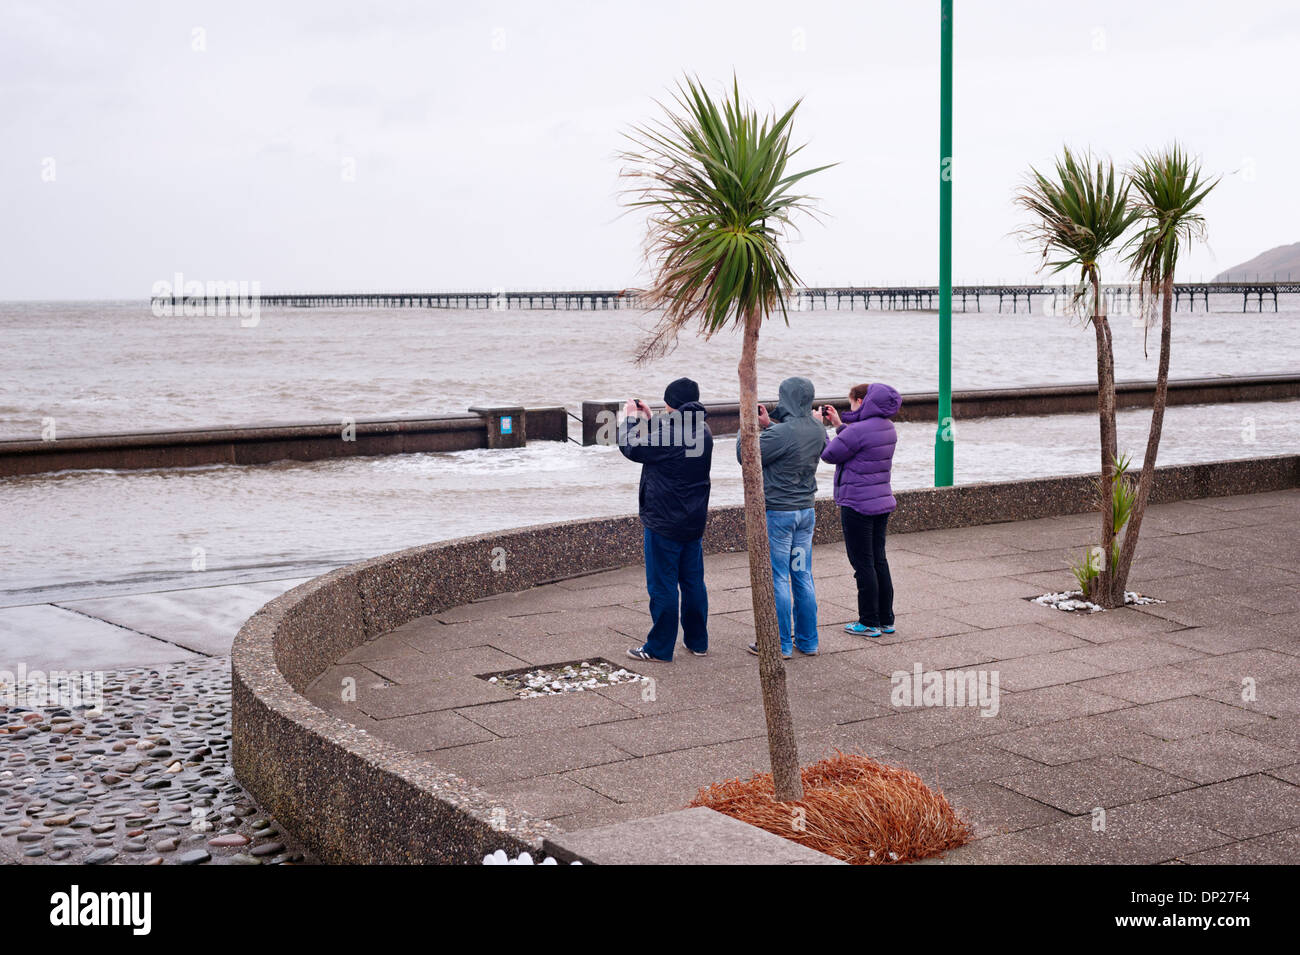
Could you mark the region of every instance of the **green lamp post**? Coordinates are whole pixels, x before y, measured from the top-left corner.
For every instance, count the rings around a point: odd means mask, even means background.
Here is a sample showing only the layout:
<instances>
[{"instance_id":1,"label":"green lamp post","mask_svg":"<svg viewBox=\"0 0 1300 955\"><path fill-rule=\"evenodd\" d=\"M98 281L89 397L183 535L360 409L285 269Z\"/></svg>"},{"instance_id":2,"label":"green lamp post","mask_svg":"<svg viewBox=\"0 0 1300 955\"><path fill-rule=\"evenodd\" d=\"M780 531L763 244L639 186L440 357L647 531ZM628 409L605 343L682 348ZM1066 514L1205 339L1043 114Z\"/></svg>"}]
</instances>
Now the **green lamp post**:
<instances>
[{"instance_id":1,"label":"green lamp post","mask_svg":"<svg viewBox=\"0 0 1300 955\"><path fill-rule=\"evenodd\" d=\"M941 0L940 183L939 306L939 395L935 452L935 486L951 486L954 481L954 459L955 433L952 416L951 349L952 316L952 79L953 0Z\"/></svg>"}]
</instances>

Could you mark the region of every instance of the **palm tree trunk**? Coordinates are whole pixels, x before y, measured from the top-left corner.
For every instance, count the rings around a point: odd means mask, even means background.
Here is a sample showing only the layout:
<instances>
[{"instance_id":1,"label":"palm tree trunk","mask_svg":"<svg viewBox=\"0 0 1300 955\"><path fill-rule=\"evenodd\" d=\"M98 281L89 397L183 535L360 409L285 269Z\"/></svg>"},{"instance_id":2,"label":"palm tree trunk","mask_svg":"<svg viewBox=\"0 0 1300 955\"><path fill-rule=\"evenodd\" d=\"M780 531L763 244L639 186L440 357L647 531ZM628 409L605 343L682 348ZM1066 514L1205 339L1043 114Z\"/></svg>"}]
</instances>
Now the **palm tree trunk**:
<instances>
[{"instance_id":1,"label":"palm tree trunk","mask_svg":"<svg viewBox=\"0 0 1300 955\"><path fill-rule=\"evenodd\" d=\"M744 332L741 359L738 368L740 388L741 447L745 524L756 638L759 655L759 675L768 732L769 749L776 799L783 802L798 801L803 797L798 755L786 684L786 671L781 657L767 529L757 410L757 350L761 317L752 311L744 315Z\"/></svg>"},{"instance_id":2,"label":"palm tree trunk","mask_svg":"<svg viewBox=\"0 0 1300 955\"><path fill-rule=\"evenodd\" d=\"M1113 501L1117 448L1114 365L1110 327L1101 300L1099 276L1095 273L1090 277L1094 299L1093 320L1097 342L1098 407L1101 457L1100 502L1102 518L1102 545L1104 553L1093 593L1089 597L1105 609L1117 606L1113 585L1115 569L1112 556L1112 542L1115 535Z\"/></svg>"},{"instance_id":3,"label":"palm tree trunk","mask_svg":"<svg viewBox=\"0 0 1300 955\"><path fill-rule=\"evenodd\" d=\"M1113 586L1120 604L1122 604L1146 506L1153 486L1157 455L1162 433L1164 412L1166 407L1171 344L1172 320L1173 275L1171 271L1162 281L1162 333L1158 372L1149 435L1135 502L1125 535Z\"/></svg>"}]
</instances>

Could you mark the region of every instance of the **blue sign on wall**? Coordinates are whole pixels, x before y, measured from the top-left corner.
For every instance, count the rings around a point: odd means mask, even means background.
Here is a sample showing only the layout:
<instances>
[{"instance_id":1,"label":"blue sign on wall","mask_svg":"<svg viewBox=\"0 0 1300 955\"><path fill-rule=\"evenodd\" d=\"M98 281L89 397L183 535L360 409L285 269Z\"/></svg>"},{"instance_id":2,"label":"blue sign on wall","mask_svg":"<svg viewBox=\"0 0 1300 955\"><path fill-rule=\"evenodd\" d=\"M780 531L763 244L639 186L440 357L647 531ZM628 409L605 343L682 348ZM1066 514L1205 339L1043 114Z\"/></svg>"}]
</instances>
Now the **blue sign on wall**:
<instances>
[{"instance_id":1,"label":"blue sign on wall","mask_svg":"<svg viewBox=\"0 0 1300 955\"><path fill-rule=\"evenodd\" d=\"M502 416L500 419L500 430L501 434L512 434L513 430L513 423L512 416Z\"/></svg>"}]
</instances>

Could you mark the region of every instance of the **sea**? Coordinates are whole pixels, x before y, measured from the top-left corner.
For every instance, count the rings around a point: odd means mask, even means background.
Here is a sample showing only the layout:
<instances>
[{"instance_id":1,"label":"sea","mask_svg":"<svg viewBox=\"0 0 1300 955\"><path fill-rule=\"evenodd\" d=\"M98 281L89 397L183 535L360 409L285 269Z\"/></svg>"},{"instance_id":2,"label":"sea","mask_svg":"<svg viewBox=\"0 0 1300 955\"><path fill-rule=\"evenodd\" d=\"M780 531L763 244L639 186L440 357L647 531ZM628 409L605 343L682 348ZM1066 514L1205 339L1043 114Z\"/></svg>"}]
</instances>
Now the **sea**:
<instances>
[{"instance_id":1,"label":"sea","mask_svg":"<svg viewBox=\"0 0 1300 955\"><path fill-rule=\"evenodd\" d=\"M672 353L647 367L633 364L637 344L658 316L634 310L607 311L264 308L251 328L237 316L156 317L146 302L0 303L0 440L109 433L456 413L481 404L563 405L576 412L583 400L660 399L667 381L686 374L700 382L703 402L736 400L740 335L725 332L703 341L690 330ZM78 471L0 479L0 606L303 576L395 549L510 527L635 511L638 469L613 449L569 442L537 442L523 449L419 454L300 463L134 471ZM787 375L810 377L819 396L841 395L858 382L884 381L908 393L937 388L937 314L855 309L790 312L788 326L777 316L763 328L759 359L760 393L772 396ZM953 382L956 389L1095 382L1094 333L1074 318L1043 308L1000 313L987 297L980 312L956 313L953 322ZM1226 296L1175 316L1172 378L1300 372L1300 299L1283 295L1279 312L1241 311L1241 300ZM958 421L956 454L958 483L1089 472L1097 468L1096 416L1084 414ZM1172 407L1167 415L1159 462L1169 464L1287 453L1300 449L1296 401ZM1112 315L1118 379L1153 379L1159 336L1133 314ZM902 423L893 480L899 490L932 484L935 425ZM742 500L732 438L716 442L712 501L724 505ZM1120 447L1140 463L1150 412L1137 409L1119 414Z\"/></svg>"}]
</instances>

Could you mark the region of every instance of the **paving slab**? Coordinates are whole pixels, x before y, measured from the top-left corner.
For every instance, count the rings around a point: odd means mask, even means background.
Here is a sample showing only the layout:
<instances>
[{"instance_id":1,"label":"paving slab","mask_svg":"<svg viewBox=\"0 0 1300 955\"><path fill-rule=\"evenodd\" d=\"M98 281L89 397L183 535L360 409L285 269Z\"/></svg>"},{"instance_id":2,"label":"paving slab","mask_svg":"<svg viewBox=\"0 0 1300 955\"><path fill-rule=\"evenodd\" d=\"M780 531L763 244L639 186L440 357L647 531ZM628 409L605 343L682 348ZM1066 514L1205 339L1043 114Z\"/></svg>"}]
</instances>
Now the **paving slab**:
<instances>
[{"instance_id":1,"label":"paving slab","mask_svg":"<svg viewBox=\"0 0 1300 955\"><path fill-rule=\"evenodd\" d=\"M625 823L571 832L546 840L543 850L563 862L580 861L586 864L693 865L844 865L841 861L705 807L695 807Z\"/></svg>"},{"instance_id":2,"label":"paving slab","mask_svg":"<svg viewBox=\"0 0 1300 955\"><path fill-rule=\"evenodd\" d=\"M991 738L990 743L1046 765L1058 765L1087 759L1108 754L1123 754L1140 745L1154 742L1156 738L1130 726L1115 721L1111 718L1116 711L1095 716L1079 717L1013 730Z\"/></svg>"},{"instance_id":3,"label":"paving slab","mask_svg":"<svg viewBox=\"0 0 1300 955\"><path fill-rule=\"evenodd\" d=\"M1011 691L1024 691L1077 682L1105 674L1109 671L1097 665L1068 657L1065 653L1044 653L1031 656L1024 656L1011 659L999 660L995 669L999 672L1001 687Z\"/></svg>"},{"instance_id":4,"label":"paving slab","mask_svg":"<svg viewBox=\"0 0 1300 955\"><path fill-rule=\"evenodd\" d=\"M1192 661L1198 661L1205 656L1199 651L1148 635L1121 639L1101 644L1090 645L1059 654L1060 658L1086 663L1113 673L1138 671L1165 665L1188 664L1188 668L1192 668ZM1197 671L1212 673L1212 670Z\"/></svg>"},{"instance_id":5,"label":"paving slab","mask_svg":"<svg viewBox=\"0 0 1300 955\"><path fill-rule=\"evenodd\" d=\"M363 728L371 735L394 744L409 752L419 753L472 743L489 741L496 738L495 734L481 725L454 711L441 710L433 712L381 720L371 720L363 724Z\"/></svg>"},{"instance_id":6,"label":"paving slab","mask_svg":"<svg viewBox=\"0 0 1300 955\"><path fill-rule=\"evenodd\" d=\"M474 783L488 787L496 783L514 781L627 760L631 754L604 740L599 733L600 727L587 727L576 728L535 733L520 737L510 737L439 750L426 756L436 766L462 776Z\"/></svg>"},{"instance_id":7,"label":"paving slab","mask_svg":"<svg viewBox=\"0 0 1300 955\"><path fill-rule=\"evenodd\" d=\"M521 811L549 820L562 819L566 817L575 818L576 813L593 814L600 810L620 807L618 803L561 775L540 776L512 782L497 783L492 788L492 794L508 801ZM571 827L561 823L562 829Z\"/></svg>"},{"instance_id":8,"label":"paving slab","mask_svg":"<svg viewBox=\"0 0 1300 955\"><path fill-rule=\"evenodd\" d=\"M1154 800L1160 807L1181 814L1200 824L1239 839L1246 839L1300 826L1300 788L1271 776L1259 774L1186 790Z\"/></svg>"},{"instance_id":9,"label":"paving slab","mask_svg":"<svg viewBox=\"0 0 1300 955\"><path fill-rule=\"evenodd\" d=\"M1235 841L1230 837L1167 807L1147 802L1137 803L1109 809L1102 814L1077 816L1021 831L1023 837L1058 857L1068 859L1075 864L1157 864L1180 858L1185 854L1225 845Z\"/></svg>"},{"instance_id":10,"label":"paving slab","mask_svg":"<svg viewBox=\"0 0 1300 955\"><path fill-rule=\"evenodd\" d=\"M1216 677L1171 666L1163 666L1112 674L1076 683L1071 686L1118 699L1129 704L1146 704L1196 695L1206 695L1225 686L1224 681Z\"/></svg>"},{"instance_id":11,"label":"paving slab","mask_svg":"<svg viewBox=\"0 0 1300 955\"><path fill-rule=\"evenodd\" d=\"M157 637L210 657L228 654L236 634L246 620L265 604L310 578L282 580L60 602L56 605L142 633Z\"/></svg>"},{"instance_id":12,"label":"paving slab","mask_svg":"<svg viewBox=\"0 0 1300 955\"><path fill-rule=\"evenodd\" d=\"M1001 693L1000 711L1013 721L1029 726L1055 722L1079 716L1091 716L1132 706L1130 701L1090 688L1087 682L1042 687L1037 689Z\"/></svg>"},{"instance_id":13,"label":"paving slab","mask_svg":"<svg viewBox=\"0 0 1300 955\"><path fill-rule=\"evenodd\" d=\"M440 710L450 710L475 704L514 699L512 694L474 676L458 676L452 678L400 685L388 683L356 685L356 708L372 718L381 719L408 716Z\"/></svg>"},{"instance_id":14,"label":"paving slab","mask_svg":"<svg viewBox=\"0 0 1300 955\"><path fill-rule=\"evenodd\" d=\"M963 846L915 863L919 865L1042 865L1065 864L1071 861L1063 852L1028 840L1023 832L1012 832L982 838Z\"/></svg>"},{"instance_id":15,"label":"paving slab","mask_svg":"<svg viewBox=\"0 0 1300 955\"><path fill-rule=\"evenodd\" d=\"M180 645L163 640L64 608L43 604L0 609L0 669L16 673L20 665L29 670L64 670L95 671L130 665L141 665L198 660L201 656Z\"/></svg>"},{"instance_id":16,"label":"paving slab","mask_svg":"<svg viewBox=\"0 0 1300 955\"><path fill-rule=\"evenodd\" d=\"M1025 773L996 779L997 784L1076 816L1099 808L1109 808L1191 788L1194 784L1189 780L1160 771L1119 756L1104 756L1057 766L1036 768Z\"/></svg>"},{"instance_id":17,"label":"paving slab","mask_svg":"<svg viewBox=\"0 0 1300 955\"><path fill-rule=\"evenodd\" d=\"M1179 668L1201 673L1240 685L1243 680L1261 681L1300 674L1300 657L1267 649L1256 649L1244 650L1176 664Z\"/></svg>"},{"instance_id":18,"label":"paving slab","mask_svg":"<svg viewBox=\"0 0 1300 955\"><path fill-rule=\"evenodd\" d=\"M1251 722L1263 721L1267 718L1236 706L1196 696L1191 696L1140 705L1108 714L1108 718L1153 736L1168 740L1175 740Z\"/></svg>"},{"instance_id":19,"label":"paving slab","mask_svg":"<svg viewBox=\"0 0 1300 955\"><path fill-rule=\"evenodd\" d=\"M945 792L949 801L972 827L974 837L979 840L989 837L1041 826L1072 817L1060 810L992 783L981 783L964 789L955 789Z\"/></svg>"},{"instance_id":20,"label":"paving slab","mask_svg":"<svg viewBox=\"0 0 1300 955\"><path fill-rule=\"evenodd\" d=\"M1181 854L1180 859L1187 864L1208 865L1295 865L1300 856L1300 828L1263 835L1197 852Z\"/></svg>"},{"instance_id":21,"label":"paving slab","mask_svg":"<svg viewBox=\"0 0 1300 955\"><path fill-rule=\"evenodd\" d=\"M1183 738L1136 745L1128 753L1128 758L1200 783L1218 782L1284 766L1294 761L1296 754L1293 750L1271 745L1233 732L1217 731Z\"/></svg>"},{"instance_id":22,"label":"paving slab","mask_svg":"<svg viewBox=\"0 0 1300 955\"><path fill-rule=\"evenodd\" d=\"M391 682L402 685L417 684L458 677L477 676L515 671L528 666L525 661L492 647L485 646L438 652L426 653L414 649L390 658L368 662L367 667Z\"/></svg>"},{"instance_id":23,"label":"paving slab","mask_svg":"<svg viewBox=\"0 0 1300 955\"><path fill-rule=\"evenodd\" d=\"M593 692L579 691L547 696L486 703L456 711L458 715L500 737L519 736L598 724L611 727L621 726L625 721L644 722L634 719L641 714L635 709Z\"/></svg>"}]
</instances>

